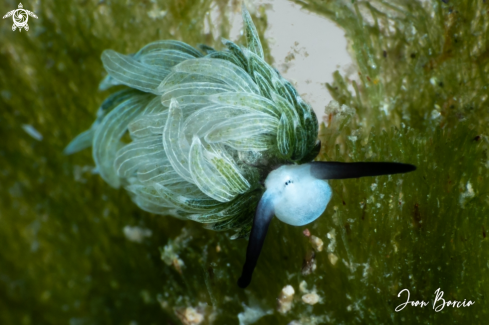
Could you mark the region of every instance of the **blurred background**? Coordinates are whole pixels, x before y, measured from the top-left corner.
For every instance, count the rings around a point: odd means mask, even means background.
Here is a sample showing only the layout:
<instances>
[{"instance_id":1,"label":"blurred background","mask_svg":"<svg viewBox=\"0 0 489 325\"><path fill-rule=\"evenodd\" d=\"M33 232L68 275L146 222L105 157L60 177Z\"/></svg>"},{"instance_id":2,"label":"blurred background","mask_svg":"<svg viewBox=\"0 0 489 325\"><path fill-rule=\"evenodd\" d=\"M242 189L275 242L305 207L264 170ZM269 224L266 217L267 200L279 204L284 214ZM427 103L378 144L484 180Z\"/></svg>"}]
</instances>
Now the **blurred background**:
<instances>
[{"instance_id":1,"label":"blurred background","mask_svg":"<svg viewBox=\"0 0 489 325\"><path fill-rule=\"evenodd\" d=\"M123 189L111 189L95 172L90 149L69 157L61 153L72 138L90 126L100 104L110 91L98 92L98 82L106 75L99 58L104 48L132 54L146 44L161 39L177 39L195 46L202 43L222 49L221 36L242 44L241 0L78 0L74 1L32 0L22 4L40 18L28 17L29 31L12 31L12 16L0 22L0 324L296 324L481 323L488 317L488 180L487 95L489 6L483 1L401 1L300 0L246 1L262 40L267 61L294 84L315 111L321 124L321 160L352 161L400 161L417 165L419 170L410 174L329 182L335 195L322 217L306 227L292 227L273 220L251 287L241 291L236 284L245 256L247 240L230 240L227 234L202 229L201 224L148 214L138 209ZM474 306L435 312L431 305L424 308L407 307L399 314L393 310L406 299L397 297L402 288L411 290L411 300L433 301L439 287L447 300L476 301ZM19 2L7 0L0 3L0 12L6 13L17 8ZM295 293L283 300L281 290L289 284Z\"/></svg>"}]
</instances>

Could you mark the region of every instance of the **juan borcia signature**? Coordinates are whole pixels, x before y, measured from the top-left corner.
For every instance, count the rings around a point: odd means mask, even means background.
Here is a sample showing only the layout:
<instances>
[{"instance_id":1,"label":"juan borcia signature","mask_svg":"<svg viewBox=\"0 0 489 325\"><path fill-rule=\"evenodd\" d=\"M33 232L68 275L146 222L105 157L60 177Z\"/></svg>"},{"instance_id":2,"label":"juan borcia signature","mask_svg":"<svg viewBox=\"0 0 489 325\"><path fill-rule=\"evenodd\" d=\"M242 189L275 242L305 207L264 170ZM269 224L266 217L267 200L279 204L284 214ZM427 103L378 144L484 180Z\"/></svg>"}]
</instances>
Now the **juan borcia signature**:
<instances>
[{"instance_id":1,"label":"juan borcia signature","mask_svg":"<svg viewBox=\"0 0 489 325\"><path fill-rule=\"evenodd\" d=\"M460 308L461 307L469 307L475 304L475 301L466 301L466 298L462 301L452 300L453 301L443 299L444 292L438 288L435 292L435 299L432 306L435 312L439 312L446 307ZM395 311L398 312L402 310L409 305L413 307L425 307L429 305L430 301L424 302L426 301L410 301L410 293L408 289L404 289L399 292L398 297L405 292L407 292L407 300L403 303L399 305L395 308Z\"/></svg>"}]
</instances>

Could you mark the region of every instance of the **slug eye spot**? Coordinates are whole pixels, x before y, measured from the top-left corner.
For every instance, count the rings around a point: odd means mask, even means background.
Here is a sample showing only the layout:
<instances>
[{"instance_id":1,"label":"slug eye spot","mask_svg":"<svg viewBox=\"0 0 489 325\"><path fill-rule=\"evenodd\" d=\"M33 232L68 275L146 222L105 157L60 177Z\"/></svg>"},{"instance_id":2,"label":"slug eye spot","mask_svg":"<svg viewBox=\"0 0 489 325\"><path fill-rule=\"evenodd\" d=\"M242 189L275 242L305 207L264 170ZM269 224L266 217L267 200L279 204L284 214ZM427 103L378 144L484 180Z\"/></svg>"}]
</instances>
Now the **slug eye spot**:
<instances>
[{"instance_id":1,"label":"slug eye spot","mask_svg":"<svg viewBox=\"0 0 489 325\"><path fill-rule=\"evenodd\" d=\"M286 186L294 182L291 180L287 180L285 183Z\"/></svg>"}]
</instances>

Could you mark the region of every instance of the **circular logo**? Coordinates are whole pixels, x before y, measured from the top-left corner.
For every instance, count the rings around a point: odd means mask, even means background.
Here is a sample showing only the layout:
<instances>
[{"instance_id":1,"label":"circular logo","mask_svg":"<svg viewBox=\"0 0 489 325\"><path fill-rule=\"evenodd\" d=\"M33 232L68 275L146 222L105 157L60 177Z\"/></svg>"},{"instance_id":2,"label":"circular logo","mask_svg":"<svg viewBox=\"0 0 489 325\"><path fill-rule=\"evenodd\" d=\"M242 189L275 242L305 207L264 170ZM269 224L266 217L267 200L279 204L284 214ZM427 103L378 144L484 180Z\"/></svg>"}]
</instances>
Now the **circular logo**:
<instances>
[{"instance_id":1,"label":"circular logo","mask_svg":"<svg viewBox=\"0 0 489 325\"><path fill-rule=\"evenodd\" d=\"M13 16L13 20L15 25L19 27L22 27L26 25L28 20L28 16L24 9L17 9Z\"/></svg>"}]
</instances>

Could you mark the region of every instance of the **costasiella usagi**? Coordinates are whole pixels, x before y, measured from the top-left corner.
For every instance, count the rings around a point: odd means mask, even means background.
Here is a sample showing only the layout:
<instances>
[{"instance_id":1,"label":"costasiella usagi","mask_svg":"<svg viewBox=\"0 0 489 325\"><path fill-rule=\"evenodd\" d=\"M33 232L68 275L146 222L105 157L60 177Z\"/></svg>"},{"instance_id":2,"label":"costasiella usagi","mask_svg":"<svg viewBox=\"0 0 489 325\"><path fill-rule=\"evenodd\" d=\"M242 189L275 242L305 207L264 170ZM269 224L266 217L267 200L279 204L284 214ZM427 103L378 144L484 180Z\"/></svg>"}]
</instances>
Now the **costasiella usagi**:
<instances>
[{"instance_id":1,"label":"costasiella usagi","mask_svg":"<svg viewBox=\"0 0 489 325\"><path fill-rule=\"evenodd\" d=\"M327 180L405 173L417 169L413 165L394 162L360 162L350 163L313 161L319 152L318 123L314 111L299 95L293 86L265 61L262 46L256 29L247 10L243 7L242 12L247 45L241 47L228 40L223 40L226 49L221 51L201 44L197 49L183 42L172 40L158 41L148 44L135 53L126 55L110 50L103 51L102 62L108 74L98 88L104 90L116 85L124 85L124 89L114 92L101 104L95 121L89 129L76 137L64 150L67 155L92 146L92 155L100 176L114 188L125 187L135 204L151 213L197 221L215 231L234 230L233 239L249 237L246 258L238 285L243 288L249 285L273 215L289 225L301 226L312 222L322 215L333 194ZM120 140L127 134L131 137L129 143Z\"/></svg>"}]
</instances>

